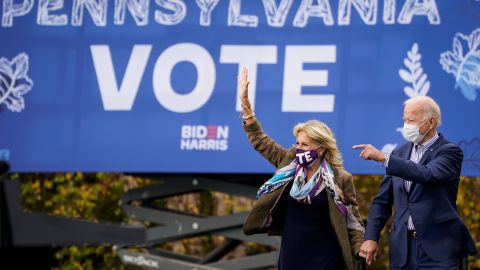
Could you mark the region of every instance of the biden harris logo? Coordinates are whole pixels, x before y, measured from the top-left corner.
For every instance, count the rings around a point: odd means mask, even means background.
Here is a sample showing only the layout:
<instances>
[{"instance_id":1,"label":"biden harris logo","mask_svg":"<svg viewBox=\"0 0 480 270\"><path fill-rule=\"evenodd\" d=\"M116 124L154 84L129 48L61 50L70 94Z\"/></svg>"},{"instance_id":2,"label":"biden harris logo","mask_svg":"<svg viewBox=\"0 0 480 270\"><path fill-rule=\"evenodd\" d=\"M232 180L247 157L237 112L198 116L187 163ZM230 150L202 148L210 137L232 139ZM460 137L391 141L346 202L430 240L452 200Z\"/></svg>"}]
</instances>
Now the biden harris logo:
<instances>
[{"instance_id":1,"label":"biden harris logo","mask_svg":"<svg viewBox=\"0 0 480 270\"><path fill-rule=\"evenodd\" d=\"M229 128L228 126L212 125L183 125L181 129L181 139L180 146L181 150L200 151L224 151L228 150L228 144Z\"/></svg>"}]
</instances>

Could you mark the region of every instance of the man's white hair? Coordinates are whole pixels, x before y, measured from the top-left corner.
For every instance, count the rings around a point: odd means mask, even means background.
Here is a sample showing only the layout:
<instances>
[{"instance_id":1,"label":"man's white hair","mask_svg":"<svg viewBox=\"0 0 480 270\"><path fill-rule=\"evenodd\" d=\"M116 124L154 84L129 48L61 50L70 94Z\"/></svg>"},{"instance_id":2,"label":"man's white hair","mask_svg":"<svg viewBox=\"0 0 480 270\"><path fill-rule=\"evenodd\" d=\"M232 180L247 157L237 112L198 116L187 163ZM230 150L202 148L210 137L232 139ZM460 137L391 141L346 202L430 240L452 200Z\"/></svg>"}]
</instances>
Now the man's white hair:
<instances>
[{"instance_id":1,"label":"man's white hair","mask_svg":"<svg viewBox=\"0 0 480 270\"><path fill-rule=\"evenodd\" d=\"M431 97L425 96L417 96L409 99L404 102L404 106L414 103L420 103L423 110L423 114L424 120L431 117L435 118L437 121L437 126L440 126L442 122L441 111L439 106Z\"/></svg>"}]
</instances>

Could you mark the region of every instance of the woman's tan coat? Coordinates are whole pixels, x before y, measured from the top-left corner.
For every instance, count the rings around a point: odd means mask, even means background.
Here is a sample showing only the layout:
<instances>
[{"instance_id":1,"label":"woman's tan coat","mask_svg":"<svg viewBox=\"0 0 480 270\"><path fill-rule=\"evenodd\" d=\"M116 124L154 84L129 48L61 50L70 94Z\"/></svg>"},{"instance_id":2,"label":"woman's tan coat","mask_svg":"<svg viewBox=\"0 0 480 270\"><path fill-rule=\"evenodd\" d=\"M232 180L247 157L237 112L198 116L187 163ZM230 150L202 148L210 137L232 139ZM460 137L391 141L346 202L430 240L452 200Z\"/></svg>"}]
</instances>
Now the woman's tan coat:
<instances>
[{"instance_id":1,"label":"woman's tan coat","mask_svg":"<svg viewBox=\"0 0 480 270\"><path fill-rule=\"evenodd\" d=\"M280 199L283 193L290 189L291 183L269 193L262 195L256 203L246 220L243 227L244 233L248 235L262 233L266 233L269 235L281 235L285 218L285 204ZM330 219L340 245L347 270L354 269L354 257L359 251L360 246L364 239L364 232L353 229L348 229L346 217L338 210L331 195L327 192ZM249 140L253 147L257 151L278 169L288 165L295 157L295 148L285 149L264 133L258 121L243 126ZM337 192L346 206L350 205L354 215L362 226L364 226L359 214L355 191L352 180L352 175L343 169L334 169L334 181L336 185Z\"/></svg>"}]
</instances>

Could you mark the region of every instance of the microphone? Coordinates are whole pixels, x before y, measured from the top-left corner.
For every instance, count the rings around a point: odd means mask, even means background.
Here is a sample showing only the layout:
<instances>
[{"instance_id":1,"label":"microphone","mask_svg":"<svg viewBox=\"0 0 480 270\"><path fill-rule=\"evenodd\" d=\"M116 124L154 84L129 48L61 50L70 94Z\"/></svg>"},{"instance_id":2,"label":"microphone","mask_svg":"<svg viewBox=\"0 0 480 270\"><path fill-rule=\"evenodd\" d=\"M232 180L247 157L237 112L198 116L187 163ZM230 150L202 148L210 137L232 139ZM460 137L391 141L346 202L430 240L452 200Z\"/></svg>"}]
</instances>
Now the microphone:
<instances>
[{"instance_id":1,"label":"microphone","mask_svg":"<svg viewBox=\"0 0 480 270\"><path fill-rule=\"evenodd\" d=\"M3 175L3 174L8 172L10 168L9 169L9 164L7 162L3 161L0 160L0 176Z\"/></svg>"}]
</instances>

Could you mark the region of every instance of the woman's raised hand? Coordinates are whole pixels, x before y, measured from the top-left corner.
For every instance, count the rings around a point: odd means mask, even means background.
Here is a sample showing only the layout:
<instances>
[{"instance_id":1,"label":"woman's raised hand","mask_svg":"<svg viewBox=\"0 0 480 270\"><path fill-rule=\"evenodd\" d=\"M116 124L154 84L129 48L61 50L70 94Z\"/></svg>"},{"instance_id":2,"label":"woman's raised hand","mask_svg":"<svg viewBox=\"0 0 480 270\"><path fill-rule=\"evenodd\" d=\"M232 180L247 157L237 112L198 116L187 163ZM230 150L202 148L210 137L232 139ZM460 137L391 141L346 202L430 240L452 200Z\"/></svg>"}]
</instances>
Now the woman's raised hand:
<instances>
[{"instance_id":1,"label":"woman's raised hand","mask_svg":"<svg viewBox=\"0 0 480 270\"><path fill-rule=\"evenodd\" d=\"M241 74L239 74L238 79L238 94L242 104L243 109L244 108L251 108L251 106L248 95L248 87L250 83L248 80L248 71L246 67L243 67L242 70Z\"/></svg>"}]
</instances>

